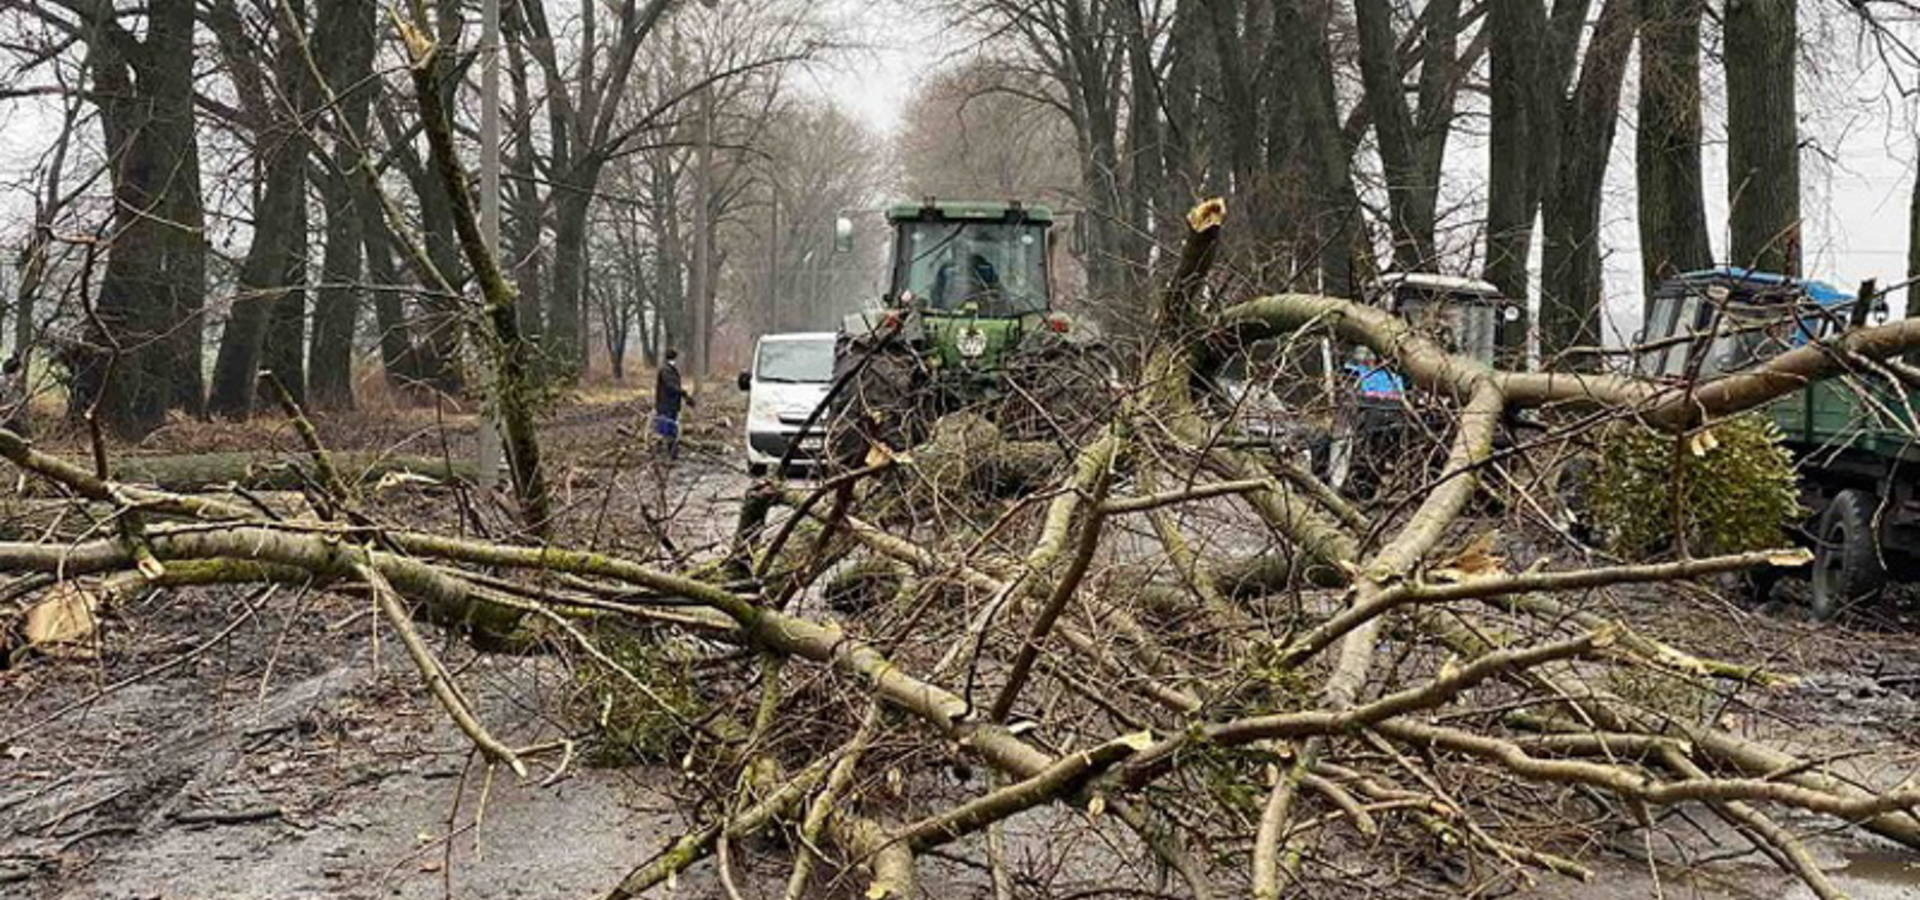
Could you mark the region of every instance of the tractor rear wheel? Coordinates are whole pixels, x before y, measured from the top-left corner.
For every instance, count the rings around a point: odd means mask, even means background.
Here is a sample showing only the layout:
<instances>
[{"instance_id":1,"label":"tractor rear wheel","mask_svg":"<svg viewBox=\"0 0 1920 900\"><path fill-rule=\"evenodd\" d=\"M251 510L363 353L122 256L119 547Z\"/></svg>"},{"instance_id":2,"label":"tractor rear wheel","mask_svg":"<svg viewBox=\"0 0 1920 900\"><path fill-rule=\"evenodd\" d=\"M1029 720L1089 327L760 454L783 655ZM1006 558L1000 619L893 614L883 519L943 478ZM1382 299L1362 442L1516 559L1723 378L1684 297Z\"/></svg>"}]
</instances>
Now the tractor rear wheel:
<instances>
[{"instance_id":1,"label":"tractor rear wheel","mask_svg":"<svg viewBox=\"0 0 1920 900\"><path fill-rule=\"evenodd\" d=\"M855 468L865 465L872 446L880 445L892 450L903 450L923 440L931 425L925 382L917 356L908 348L885 345L871 352L871 358L853 375L827 413L828 451L834 463L843 468ZM837 376L860 364L869 352L864 346L848 345L835 355Z\"/></svg>"},{"instance_id":2,"label":"tractor rear wheel","mask_svg":"<svg viewBox=\"0 0 1920 900\"><path fill-rule=\"evenodd\" d=\"M1876 595L1887 582L1887 571L1881 560L1874 527L1874 514L1879 502L1870 491L1846 488L1835 495L1820 518L1817 531L1818 542L1811 577L1810 606L1813 619L1825 621Z\"/></svg>"}]
</instances>

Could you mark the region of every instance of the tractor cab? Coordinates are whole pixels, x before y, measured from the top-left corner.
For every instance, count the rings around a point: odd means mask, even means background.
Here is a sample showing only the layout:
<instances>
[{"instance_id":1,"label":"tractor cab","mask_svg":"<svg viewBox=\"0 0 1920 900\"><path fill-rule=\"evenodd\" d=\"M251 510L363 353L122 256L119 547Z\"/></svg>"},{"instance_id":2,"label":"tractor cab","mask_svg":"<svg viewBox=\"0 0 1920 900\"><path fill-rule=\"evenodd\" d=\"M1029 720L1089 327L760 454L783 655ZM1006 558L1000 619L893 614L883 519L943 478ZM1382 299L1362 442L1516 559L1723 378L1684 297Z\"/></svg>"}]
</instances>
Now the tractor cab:
<instances>
[{"instance_id":1,"label":"tractor cab","mask_svg":"<svg viewBox=\"0 0 1920 900\"><path fill-rule=\"evenodd\" d=\"M1518 306L1502 298L1498 288L1482 280L1422 272L1387 272L1370 286L1367 295L1369 302L1396 315L1449 350L1491 364L1499 347L1498 334L1501 322L1517 318ZM1406 385L1405 379L1385 365L1368 346L1353 346L1345 348L1340 371L1350 381L1360 406L1401 406Z\"/></svg>"},{"instance_id":2,"label":"tractor cab","mask_svg":"<svg viewBox=\"0 0 1920 900\"><path fill-rule=\"evenodd\" d=\"M1869 284L1862 291L1872 298L1865 304L1828 283L1742 268L1724 266L1675 275L1655 287L1635 362L1639 374L1662 378L1709 377L1746 368L1780 353L1886 314L1885 297L1874 295Z\"/></svg>"},{"instance_id":3,"label":"tractor cab","mask_svg":"<svg viewBox=\"0 0 1920 900\"><path fill-rule=\"evenodd\" d=\"M878 307L848 315L842 331L858 342L897 328L899 343L920 347L925 365L945 378L990 379L1002 368L1005 354L1038 336L1064 336L1076 329L1073 320L1051 308L1050 230L1055 218L1050 208L1018 203L938 201L930 198L919 205L897 204L886 211L893 239L888 288Z\"/></svg>"},{"instance_id":4,"label":"tractor cab","mask_svg":"<svg viewBox=\"0 0 1920 900\"><path fill-rule=\"evenodd\" d=\"M879 443L900 449L921 440L936 417L965 408L977 409L1007 435L1049 437L1079 432L1089 422L1101 421L1111 403L1114 374L1094 329L1054 309L1050 235L1055 216L1048 207L1009 202L943 201L930 198L919 204L897 204L885 212L892 234L888 287L876 306L845 316L836 344L835 375L849 382L830 405L841 436L833 438L839 457L857 461L865 448ZM850 224L838 227L843 248L850 238Z\"/></svg>"},{"instance_id":5,"label":"tractor cab","mask_svg":"<svg viewBox=\"0 0 1920 900\"><path fill-rule=\"evenodd\" d=\"M1403 318L1416 328L1431 335L1450 350L1491 364L1499 347L1498 334L1501 322L1517 320L1521 311L1517 304L1501 297L1499 289L1488 282L1476 279L1421 272L1387 272L1380 277L1370 291L1372 303Z\"/></svg>"}]
</instances>

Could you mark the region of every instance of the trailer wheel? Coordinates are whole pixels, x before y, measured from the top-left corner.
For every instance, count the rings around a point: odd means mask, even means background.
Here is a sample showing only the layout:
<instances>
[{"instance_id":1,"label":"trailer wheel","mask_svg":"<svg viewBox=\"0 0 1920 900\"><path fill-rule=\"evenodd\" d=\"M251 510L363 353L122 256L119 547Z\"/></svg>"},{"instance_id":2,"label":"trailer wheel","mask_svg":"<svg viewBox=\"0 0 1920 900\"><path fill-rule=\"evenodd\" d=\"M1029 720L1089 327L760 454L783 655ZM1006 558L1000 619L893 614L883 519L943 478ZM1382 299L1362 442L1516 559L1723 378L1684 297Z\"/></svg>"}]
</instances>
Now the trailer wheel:
<instances>
[{"instance_id":1,"label":"trailer wheel","mask_svg":"<svg viewBox=\"0 0 1920 900\"><path fill-rule=\"evenodd\" d=\"M1871 492L1847 488L1835 495L1820 518L1818 530L1818 544L1813 565L1810 603L1812 616L1817 620L1828 620L1855 604L1876 594L1887 581L1887 573L1881 561L1873 526L1873 515L1878 502Z\"/></svg>"}]
</instances>

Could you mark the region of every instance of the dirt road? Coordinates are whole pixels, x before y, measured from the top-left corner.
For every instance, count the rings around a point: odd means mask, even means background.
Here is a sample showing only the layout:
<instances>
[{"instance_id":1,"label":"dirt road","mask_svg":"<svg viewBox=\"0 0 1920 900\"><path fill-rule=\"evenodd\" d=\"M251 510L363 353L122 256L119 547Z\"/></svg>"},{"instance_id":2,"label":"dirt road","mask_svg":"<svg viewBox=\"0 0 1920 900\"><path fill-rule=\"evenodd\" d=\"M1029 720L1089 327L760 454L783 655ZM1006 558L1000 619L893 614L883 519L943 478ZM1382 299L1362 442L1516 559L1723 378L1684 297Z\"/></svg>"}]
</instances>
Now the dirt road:
<instances>
[{"instance_id":1,"label":"dirt road","mask_svg":"<svg viewBox=\"0 0 1920 900\"><path fill-rule=\"evenodd\" d=\"M111 612L97 659L24 658L0 676L0 895L38 898L231 897L593 897L687 828L688 786L671 765L606 770L563 759L559 750L537 755L530 781L489 776L420 688L418 676L362 602L314 591L209 588L158 592ZM1723 725L1819 758L1869 783L1920 767L1920 636L1896 612L1867 625L1815 625L1782 610L1754 611L1692 590L1627 595L1606 609L1687 650L1767 664L1805 677L1785 689L1734 688L1710 701ZM556 463L554 482L577 543L660 561L698 557L727 540L745 486L724 407L693 424L688 459L666 466L630 433L635 399L627 396L562 409L545 432ZM1603 900L1633 896L1799 898L1798 888L1706 816L1671 810L1653 851L1667 863L1655 871L1601 846L1568 849L1604 874L1591 885L1540 875L1536 895ZM558 659L479 656L454 641L435 641L495 732L517 747L582 736L574 684ZM1812 841L1822 863L1857 898L1920 897L1913 855L1851 840ZM1083 885L1131 886L1112 846L1052 846L1054 811L1041 810L1014 822L1015 851L1069 872ZM471 440L471 422L413 421L323 423L330 441L462 453ZM381 501L390 515L424 523L455 522L456 499L443 492L404 488ZM964 864L930 859L924 872L929 897L992 896L981 875ZM783 880L747 843L737 861L751 896ZM162 450L259 441L260 434L181 434ZM680 883L678 897L721 897L708 866ZM1641 832L1621 832L1614 844L1645 849Z\"/></svg>"}]
</instances>

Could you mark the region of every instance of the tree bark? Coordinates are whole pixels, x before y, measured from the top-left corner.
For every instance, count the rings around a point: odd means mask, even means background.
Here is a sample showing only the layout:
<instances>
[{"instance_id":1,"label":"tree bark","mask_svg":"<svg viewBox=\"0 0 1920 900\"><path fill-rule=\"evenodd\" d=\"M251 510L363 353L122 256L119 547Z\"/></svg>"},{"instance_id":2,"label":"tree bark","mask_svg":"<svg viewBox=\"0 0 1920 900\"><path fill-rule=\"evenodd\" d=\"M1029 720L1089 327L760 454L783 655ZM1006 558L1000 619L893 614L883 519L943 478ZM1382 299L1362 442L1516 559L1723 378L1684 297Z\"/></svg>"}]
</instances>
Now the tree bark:
<instances>
[{"instance_id":1,"label":"tree bark","mask_svg":"<svg viewBox=\"0 0 1920 900\"><path fill-rule=\"evenodd\" d=\"M1324 22L1308 13L1302 0L1274 0L1276 39L1284 40L1285 70L1296 89L1297 112L1310 172L1310 193L1314 198L1311 229L1316 244L1308 251L1317 257L1322 292L1337 296L1352 296L1356 289L1355 262L1360 255L1359 207L1337 108L1332 61Z\"/></svg>"},{"instance_id":2,"label":"tree bark","mask_svg":"<svg viewBox=\"0 0 1920 900\"><path fill-rule=\"evenodd\" d=\"M579 309L583 281L581 267L584 261L584 248L591 197L590 190L579 187L598 180L597 166L590 176L571 177L564 183L556 185L551 196L554 213L554 237L555 257L552 276L552 287L545 314L546 327L543 337L550 362L567 378L581 371L585 348Z\"/></svg>"},{"instance_id":3,"label":"tree bark","mask_svg":"<svg viewBox=\"0 0 1920 900\"><path fill-rule=\"evenodd\" d=\"M1734 265L1798 276L1801 256L1796 85L1797 55L1796 0L1735 0L1727 5L1724 26L1727 93L1729 190L1731 244L1729 258Z\"/></svg>"},{"instance_id":4,"label":"tree bark","mask_svg":"<svg viewBox=\"0 0 1920 900\"><path fill-rule=\"evenodd\" d=\"M401 276L393 257L393 240L370 173L365 173L352 184L354 208L361 222L367 274L373 288L372 295L382 365L386 383L391 388L412 390L421 379L421 369L403 301Z\"/></svg>"},{"instance_id":5,"label":"tree bark","mask_svg":"<svg viewBox=\"0 0 1920 900\"><path fill-rule=\"evenodd\" d=\"M102 424L122 437L139 438L162 424L169 407L199 412L200 306L204 289L204 257L198 152L194 129L192 80L194 7L190 0L156 0L149 7L147 36L139 41L109 17L84 17L88 57L112 168L116 228L83 346L76 348L70 410L77 418L96 411Z\"/></svg>"},{"instance_id":6,"label":"tree bark","mask_svg":"<svg viewBox=\"0 0 1920 900\"><path fill-rule=\"evenodd\" d=\"M300 2L289 3L275 25L280 37L275 75L286 103L270 103L263 97L252 98L251 108L271 117L260 121L255 139L256 169L265 184L254 212L254 233L240 276L239 291L222 334L208 404L211 413L242 420L252 414L256 397L258 371L272 368L292 391L305 366L296 362L302 348L296 337L289 352L288 332L303 333L306 269L306 165L309 143L300 114L306 109L306 64L297 44L303 16ZM231 60L238 50L227 37L226 52ZM269 332L279 335L270 343Z\"/></svg>"},{"instance_id":7,"label":"tree bark","mask_svg":"<svg viewBox=\"0 0 1920 900\"><path fill-rule=\"evenodd\" d=\"M341 409L353 407L353 339L362 297L366 223L355 208L355 168L360 162L352 139L336 134L331 166L324 187L326 234L320 287L316 298L310 358L310 401L315 407ZM316 59L340 106L336 113L341 132L362 138L366 135L372 96L370 85L363 83L370 76L375 37L374 4L369 0L321 0L313 47Z\"/></svg>"},{"instance_id":8,"label":"tree bark","mask_svg":"<svg viewBox=\"0 0 1920 900\"><path fill-rule=\"evenodd\" d=\"M1636 146L1639 228L1644 280L1650 298L1653 286L1670 275L1711 265L1712 258L1704 202L1701 165L1700 0L1641 0L1644 19L1641 26L1640 93Z\"/></svg>"},{"instance_id":9,"label":"tree bark","mask_svg":"<svg viewBox=\"0 0 1920 900\"><path fill-rule=\"evenodd\" d=\"M1550 202L1544 206L1543 278L1541 348L1545 357L1576 345L1599 343L1602 277L1599 243L1601 196L1614 133L1619 96L1638 18L1635 0L1606 0L1585 55L1574 94L1566 108L1556 176Z\"/></svg>"},{"instance_id":10,"label":"tree bark","mask_svg":"<svg viewBox=\"0 0 1920 900\"><path fill-rule=\"evenodd\" d=\"M1493 4L1487 28L1491 29L1490 68L1491 108L1485 278L1500 289L1504 297L1523 302L1528 294L1528 260L1534 232L1537 190L1533 182L1534 131L1539 125L1532 120L1542 67L1540 43L1532 37L1545 31L1547 19L1539 0L1513 0ZM1498 342L1504 348L1525 348L1531 316L1524 314L1516 321L1502 324Z\"/></svg>"},{"instance_id":11,"label":"tree bark","mask_svg":"<svg viewBox=\"0 0 1920 900\"><path fill-rule=\"evenodd\" d=\"M1392 10L1387 0L1355 0L1355 16L1359 37L1359 59L1364 87L1364 99L1374 124L1377 149L1387 182L1394 267L1404 271L1420 271L1432 266L1436 183L1429 180L1421 162L1420 143L1412 116L1407 107L1392 20Z\"/></svg>"},{"instance_id":12,"label":"tree bark","mask_svg":"<svg viewBox=\"0 0 1920 900\"><path fill-rule=\"evenodd\" d=\"M1906 289L1906 303L1905 316L1910 317L1920 317L1920 279L1920 257L1920 171L1916 171L1914 184L1911 193L1909 217L1909 247L1907 261L1907 275L1910 280L1916 280Z\"/></svg>"}]
</instances>

